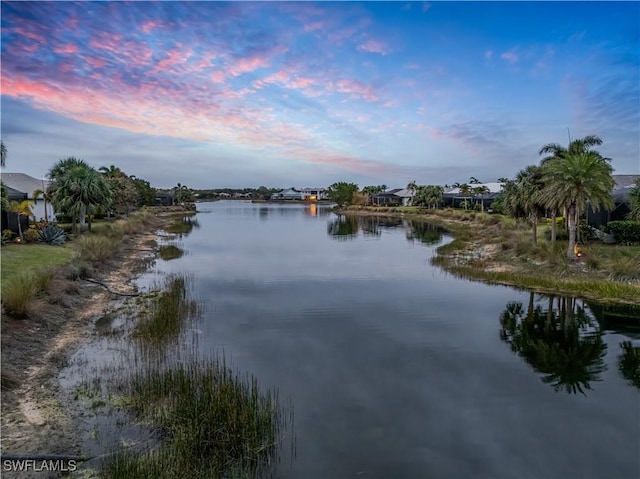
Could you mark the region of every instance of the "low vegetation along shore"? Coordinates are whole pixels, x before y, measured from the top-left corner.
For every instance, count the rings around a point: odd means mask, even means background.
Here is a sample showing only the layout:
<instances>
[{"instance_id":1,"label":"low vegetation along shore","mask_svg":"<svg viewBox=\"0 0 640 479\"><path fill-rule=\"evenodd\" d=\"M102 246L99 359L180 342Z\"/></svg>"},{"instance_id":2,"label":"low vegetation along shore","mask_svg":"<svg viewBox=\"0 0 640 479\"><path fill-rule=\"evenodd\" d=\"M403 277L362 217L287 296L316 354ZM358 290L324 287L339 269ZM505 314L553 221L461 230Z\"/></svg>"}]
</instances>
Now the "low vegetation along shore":
<instances>
[{"instance_id":1,"label":"low vegetation along shore","mask_svg":"<svg viewBox=\"0 0 640 479\"><path fill-rule=\"evenodd\" d=\"M2 457L36 458L51 455L85 468L90 477L120 478L179 477L253 477L272 464L289 418L279 404L276 391L262 391L254 377L230 370L223 357L201 358L195 344L181 340L184 329L202 317L201 306L192 298L189 276L172 276L148 293L139 293L130 281L157 257L167 261L184 254L174 240L198 225L191 212L178 207L143 209L126 218L95 223L91 233L73 236L63 245L7 245L2 247L2 393ZM158 432L154 441L142 448L124 444L106 451L100 459L85 456L87 422L96 421L90 434L100 438L100 418L109 417L115 410L126 411L130 418ZM101 338L127 345L118 361L99 368L79 365L82 376L75 395L64 390L57 377L69 364L70 352ZM107 331L97 324L112 323L115 317L123 317L124 325ZM5 470L7 477L45 477L41 475ZM163 230L164 244L158 245L157 230ZM60 471L46 477L60 477Z\"/></svg>"},{"instance_id":2,"label":"low vegetation along shore","mask_svg":"<svg viewBox=\"0 0 640 479\"><path fill-rule=\"evenodd\" d=\"M453 209L430 209L414 207L377 207L355 206L338 210L339 214L398 216L435 223L450 231L454 240L438 248L432 262L442 267L450 273L471 279L531 289L540 292L550 292L571 295L603 302L631 304L640 304L640 245L605 244L595 239L585 240L579 244L580 256L575 262L566 257L567 241L559 238L554 245L550 240L550 225L546 222L539 227L537 246L532 243L530 226L503 215Z\"/></svg>"}]
</instances>

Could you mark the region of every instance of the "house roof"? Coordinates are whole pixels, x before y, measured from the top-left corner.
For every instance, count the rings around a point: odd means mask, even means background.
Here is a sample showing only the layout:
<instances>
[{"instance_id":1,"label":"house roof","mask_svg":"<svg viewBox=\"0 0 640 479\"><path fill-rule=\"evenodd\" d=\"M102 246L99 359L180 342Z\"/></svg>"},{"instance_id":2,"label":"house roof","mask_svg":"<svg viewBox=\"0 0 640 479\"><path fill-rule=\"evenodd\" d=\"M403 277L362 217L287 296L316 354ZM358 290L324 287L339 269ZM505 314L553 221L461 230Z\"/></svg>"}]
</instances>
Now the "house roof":
<instances>
[{"instance_id":1,"label":"house roof","mask_svg":"<svg viewBox=\"0 0 640 479\"><path fill-rule=\"evenodd\" d=\"M8 187L27 194L28 198L32 198L33 192L38 189L43 189L43 181L45 187L49 184L49 180L43 180L37 179L29 175L22 173L2 173L1 178L2 182Z\"/></svg>"},{"instance_id":2,"label":"house roof","mask_svg":"<svg viewBox=\"0 0 640 479\"><path fill-rule=\"evenodd\" d=\"M26 193L17 190L8 186L6 186L8 200L23 200Z\"/></svg>"},{"instance_id":3,"label":"house roof","mask_svg":"<svg viewBox=\"0 0 640 479\"><path fill-rule=\"evenodd\" d=\"M493 182L488 183L476 184L469 184L470 188L480 187L481 186L485 186L489 189L489 193L492 194L496 193L500 193L502 190L503 183ZM451 188L445 192L445 194L456 195L460 194L460 188Z\"/></svg>"},{"instance_id":4,"label":"house roof","mask_svg":"<svg viewBox=\"0 0 640 479\"><path fill-rule=\"evenodd\" d=\"M622 188L631 187L636 181L640 179L640 175L612 175L615 182L614 190Z\"/></svg>"}]
</instances>

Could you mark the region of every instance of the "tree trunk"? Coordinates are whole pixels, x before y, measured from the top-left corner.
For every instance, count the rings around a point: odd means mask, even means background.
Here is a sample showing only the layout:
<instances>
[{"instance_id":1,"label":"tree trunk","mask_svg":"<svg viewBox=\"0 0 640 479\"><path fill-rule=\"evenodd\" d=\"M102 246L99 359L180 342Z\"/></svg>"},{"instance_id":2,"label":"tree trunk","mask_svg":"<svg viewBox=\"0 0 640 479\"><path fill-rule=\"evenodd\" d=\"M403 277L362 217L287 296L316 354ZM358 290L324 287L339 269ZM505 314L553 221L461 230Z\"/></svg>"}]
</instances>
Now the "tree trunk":
<instances>
[{"instance_id":1,"label":"tree trunk","mask_svg":"<svg viewBox=\"0 0 640 479\"><path fill-rule=\"evenodd\" d=\"M19 235L22 243L23 240L23 234L21 226L21 215L19 214L17 214L17 219Z\"/></svg>"},{"instance_id":2,"label":"tree trunk","mask_svg":"<svg viewBox=\"0 0 640 479\"><path fill-rule=\"evenodd\" d=\"M45 223L48 224L48 215L47 208L48 204L47 200L43 197L44 205L44 211Z\"/></svg>"},{"instance_id":3,"label":"tree trunk","mask_svg":"<svg viewBox=\"0 0 640 479\"><path fill-rule=\"evenodd\" d=\"M553 208L551 214L552 223L551 226L551 241L552 245L554 245L556 241L557 233L557 208Z\"/></svg>"},{"instance_id":4,"label":"tree trunk","mask_svg":"<svg viewBox=\"0 0 640 479\"><path fill-rule=\"evenodd\" d=\"M567 209L567 216L569 232L569 242L567 251L567 255L568 259L572 260L576 259L575 249L576 243L576 214L575 216L576 204L571 204Z\"/></svg>"},{"instance_id":5,"label":"tree trunk","mask_svg":"<svg viewBox=\"0 0 640 479\"><path fill-rule=\"evenodd\" d=\"M84 233L84 228L86 221L86 205L82 203L80 210L80 216L79 220L80 224L80 234Z\"/></svg>"}]
</instances>

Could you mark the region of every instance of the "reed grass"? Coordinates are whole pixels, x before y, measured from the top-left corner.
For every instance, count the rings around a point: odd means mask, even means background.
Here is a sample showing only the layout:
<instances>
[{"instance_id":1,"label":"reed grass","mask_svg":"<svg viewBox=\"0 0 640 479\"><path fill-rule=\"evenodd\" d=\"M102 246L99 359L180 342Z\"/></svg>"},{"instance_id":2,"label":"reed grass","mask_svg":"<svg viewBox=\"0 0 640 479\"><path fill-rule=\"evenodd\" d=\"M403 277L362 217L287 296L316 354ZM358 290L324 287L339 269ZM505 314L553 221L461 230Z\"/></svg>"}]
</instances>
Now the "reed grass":
<instances>
[{"instance_id":1,"label":"reed grass","mask_svg":"<svg viewBox=\"0 0 640 479\"><path fill-rule=\"evenodd\" d=\"M31 316L40 310L43 305L41 298L47 291L50 284L53 278L53 271L49 268L41 268L43 269L32 271L26 271L16 275L9 279L2 287L2 304L6 311L16 318L21 319Z\"/></svg>"},{"instance_id":2,"label":"reed grass","mask_svg":"<svg viewBox=\"0 0 640 479\"><path fill-rule=\"evenodd\" d=\"M155 424L165 433L165 442L159 450L142 455L118 454L105 469L104 477L112 479L203 477L260 477L259 471L272 464L286 421L285 410L279 406L277 391L262 392L255 377L241 376L226 366L224 359L194 360L169 366L155 365L135 373L129 382L126 390L128 407L141 419Z\"/></svg>"},{"instance_id":3,"label":"reed grass","mask_svg":"<svg viewBox=\"0 0 640 479\"><path fill-rule=\"evenodd\" d=\"M139 319L133 331L133 336L138 340L144 343L151 344L166 343L180 333L185 322L199 314L200 308L197 303L187 297L188 281L185 276L174 276L167 279L162 292L157 296L150 298L150 303L148 307L148 312Z\"/></svg>"},{"instance_id":4,"label":"reed grass","mask_svg":"<svg viewBox=\"0 0 640 479\"><path fill-rule=\"evenodd\" d=\"M77 240L76 245L79 256L81 260L88 261L94 263L99 263L103 262L116 254L119 248L119 242L112 239L107 236L99 235L84 235Z\"/></svg>"}]
</instances>

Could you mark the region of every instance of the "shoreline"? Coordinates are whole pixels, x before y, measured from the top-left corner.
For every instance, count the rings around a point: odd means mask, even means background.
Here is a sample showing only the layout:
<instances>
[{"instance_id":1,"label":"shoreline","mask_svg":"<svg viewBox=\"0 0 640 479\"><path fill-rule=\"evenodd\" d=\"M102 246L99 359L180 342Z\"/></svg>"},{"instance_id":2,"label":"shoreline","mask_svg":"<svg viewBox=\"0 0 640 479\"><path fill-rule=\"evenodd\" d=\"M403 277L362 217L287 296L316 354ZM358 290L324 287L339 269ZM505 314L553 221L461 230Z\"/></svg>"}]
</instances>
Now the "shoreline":
<instances>
[{"instance_id":1,"label":"shoreline","mask_svg":"<svg viewBox=\"0 0 640 479\"><path fill-rule=\"evenodd\" d=\"M599 272L590 270L584 257L562 269L539 258L523 256L504 249L504 244L506 228L497 215L469 211L457 214L462 218L447 217L429 210L413 211L399 211L395 208L390 211L382 211L375 207L349 207L335 210L336 214L348 216L387 217L433 223L446 229L454 239L451 243L438 247L431 263L441 267L449 273L469 280L515 287L542 293L552 293L573 296L604 303L636 306L640 305L640 268L635 278L627 281L611 279L612 274L608 272ZM539 230L539 243L543 243L541 232ZM477 215L488 220L476 220ZM527 230L530 238L530 226Z\"/></svg>"},{"instance_id":2,"label":"shoreline","mask_svg":"<svg viewBox=\"0 0 640 479\"><path fill-rule=\"evenodd\" d=\"M67 456L81 456L83 452L82 438L78 431L79 414L90 413L74 407L63 396L59 378L74 352L89 342L96 333L96 322L118 306L124 299L116 293L131 294L133 280L148 270L150 262L158 256L159 231L172 223L177 216L194 212L161 207L155 210L152 222L139 233L125 236L116 255L90 278L108 286L109 290L95 283L82 280L68 282L69 293L55 301L63 304L47 307L47 315L35 319L17 320L4 315L2 322L2 353L3 375L7 370L16 381L13 388L2 388L2 455L61 454ZM6 477L45 477L42 473L5 472ZM46 477L62 477L58 473Z\"/></svg>"}]
</instances>

